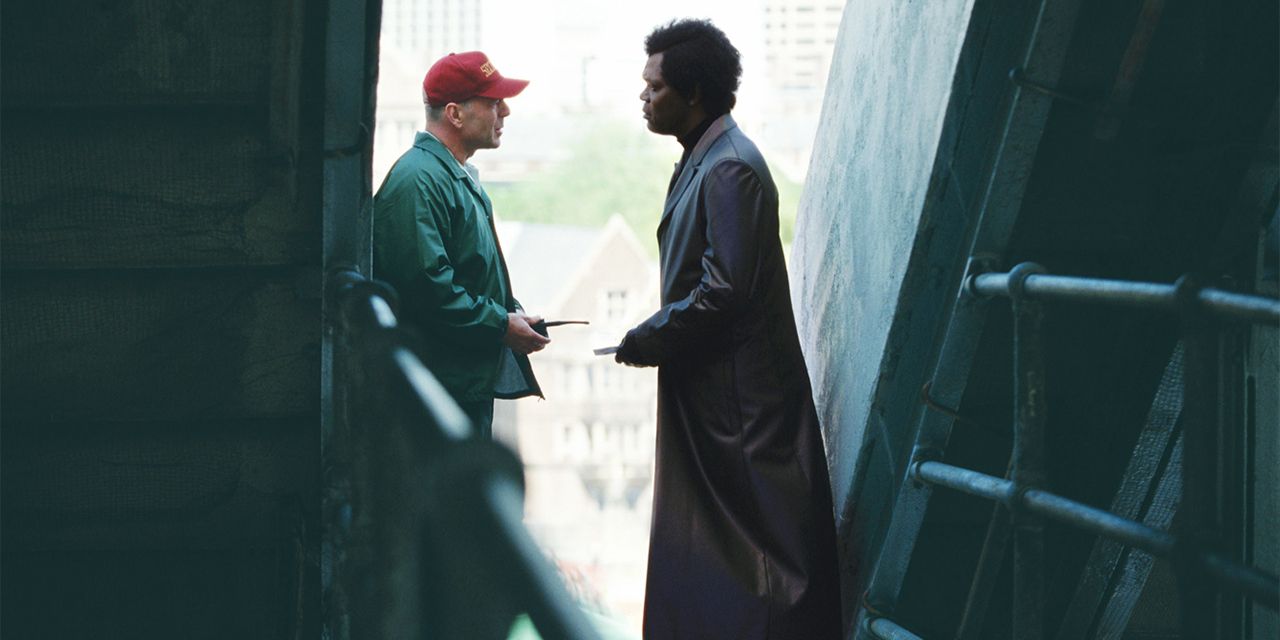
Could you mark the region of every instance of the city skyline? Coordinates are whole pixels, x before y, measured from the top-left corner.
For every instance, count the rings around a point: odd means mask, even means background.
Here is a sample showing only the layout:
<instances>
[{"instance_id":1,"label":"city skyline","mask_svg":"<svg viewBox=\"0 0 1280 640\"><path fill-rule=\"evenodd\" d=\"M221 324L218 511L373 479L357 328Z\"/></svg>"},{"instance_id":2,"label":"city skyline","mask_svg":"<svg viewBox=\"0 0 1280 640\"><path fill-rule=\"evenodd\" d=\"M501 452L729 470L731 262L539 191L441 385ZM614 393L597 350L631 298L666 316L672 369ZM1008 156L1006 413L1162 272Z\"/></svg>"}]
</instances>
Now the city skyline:
<instances>
[{"instance_id":1,"label":"city skyline","mask_svg":"<svg viewBox=\"0 0 1280 640\"><path fill-rule=\"evenodd\" d=\"M452 51L483 49L503 75L530 80L528 88L511 102L513 112L504 135L504 145L538 137L534 129L566 127L548 122L592 118L611 118L641 126L640 73L645 62L643 39L655 26L680 18L707 18L723 29L742 54L743 74L734 116L745 131L754 136L772 162L795 182L804 180L843 4L841 0L703 0L688 2L668 0L602 6L588 0L525 2L509 0L407 2L391 0L384 11L383 68L379 89L379 125L396 131L380 131L375 149L375 182L412 137L410 132L422 128L420 77L432 61ZM500 180L521 179L523 169L499 166ZM477 162L484 171L504 160L483 157ZM532 171L546 162L528 158L520 163ZM398 111L394 120L383 116Z\"/></svg>"}]
</instances>

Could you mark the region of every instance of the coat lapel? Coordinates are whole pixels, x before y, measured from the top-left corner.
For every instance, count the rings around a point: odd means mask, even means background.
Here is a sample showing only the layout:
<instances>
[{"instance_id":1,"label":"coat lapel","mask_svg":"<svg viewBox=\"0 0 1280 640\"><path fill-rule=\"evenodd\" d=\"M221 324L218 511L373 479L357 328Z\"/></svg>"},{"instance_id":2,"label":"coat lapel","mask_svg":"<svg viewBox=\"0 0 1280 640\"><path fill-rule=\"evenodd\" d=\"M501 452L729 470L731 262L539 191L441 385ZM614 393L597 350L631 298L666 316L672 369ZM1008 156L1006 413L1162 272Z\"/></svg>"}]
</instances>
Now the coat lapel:
<instances>
[{"instance_id":1,"label":"coat lapel","mask_svg":"<svg viewBox=\"0 0 1280 640\"><path fill-rule=\"evenodd\" d=\"M725 114L714 121L697 143L685 164L681 169L678 179L668 195L664 204L664 211L658 226L658 232L659 238L674 211L677 203L693 181L712 143L728 130L737 126L730 114Z\"/></svg>"}]
</instances>

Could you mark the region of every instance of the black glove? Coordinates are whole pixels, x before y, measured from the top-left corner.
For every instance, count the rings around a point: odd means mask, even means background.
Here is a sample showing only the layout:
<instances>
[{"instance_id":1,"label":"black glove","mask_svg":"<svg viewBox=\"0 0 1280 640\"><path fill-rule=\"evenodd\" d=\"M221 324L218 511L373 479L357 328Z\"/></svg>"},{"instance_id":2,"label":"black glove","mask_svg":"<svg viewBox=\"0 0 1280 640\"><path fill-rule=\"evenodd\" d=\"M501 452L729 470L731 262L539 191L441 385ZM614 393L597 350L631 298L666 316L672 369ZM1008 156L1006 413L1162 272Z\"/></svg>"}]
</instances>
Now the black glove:
<instances>
[{"instance_id":1,"label":"black glove","mask_svg":"<svg viewBox=\"0 0 1280 640\"><path fill-rule=\"evenodd\" d=\"M615 362L626 365L639 367L648 366L653 366L653 363L645 362L641 354L635 338L632 332L628 332L624 337L615 354Z\"/></svg>"}]
</instances>

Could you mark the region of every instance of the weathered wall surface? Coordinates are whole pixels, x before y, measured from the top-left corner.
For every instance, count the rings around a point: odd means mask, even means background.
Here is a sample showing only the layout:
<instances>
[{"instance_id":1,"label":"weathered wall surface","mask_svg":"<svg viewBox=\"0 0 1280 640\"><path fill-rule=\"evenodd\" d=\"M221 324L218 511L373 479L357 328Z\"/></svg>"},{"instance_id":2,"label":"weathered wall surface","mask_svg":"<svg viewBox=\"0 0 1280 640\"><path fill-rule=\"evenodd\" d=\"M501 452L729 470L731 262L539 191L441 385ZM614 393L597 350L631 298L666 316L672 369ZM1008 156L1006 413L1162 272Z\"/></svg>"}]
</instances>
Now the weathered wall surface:
<instances>
[{"instance_id":1,"label":"weathered wall surface","mask_svg":"<svg viewBox=\"0 0 1280 640\"><path fill-rule=\"evenodd\" d=\"M0 256L0 397L0 578L3 637L111 637L274 638L319 636L320 381L322 236L320 119L325 105L317 73L325 6L285 0L206 0L159 4L136 0L92 4L56 0L4 4L0 71Z\"/></svg>"},{"instance_id":2,"label":"weathered wall surface","mask_svg":"<svg viewBox=\"0 0 1280 640\"><path fill-rule=\"evenodd\" d=\"M885 355L886 343L925 202L959 54L973 0L906 2L899 0L851 0L845 11L805 190L801 200L791 266L796 315L826 439L838 516L847 509L864 433L875 421L869 410Z\"/></svg>"}]
</instances>

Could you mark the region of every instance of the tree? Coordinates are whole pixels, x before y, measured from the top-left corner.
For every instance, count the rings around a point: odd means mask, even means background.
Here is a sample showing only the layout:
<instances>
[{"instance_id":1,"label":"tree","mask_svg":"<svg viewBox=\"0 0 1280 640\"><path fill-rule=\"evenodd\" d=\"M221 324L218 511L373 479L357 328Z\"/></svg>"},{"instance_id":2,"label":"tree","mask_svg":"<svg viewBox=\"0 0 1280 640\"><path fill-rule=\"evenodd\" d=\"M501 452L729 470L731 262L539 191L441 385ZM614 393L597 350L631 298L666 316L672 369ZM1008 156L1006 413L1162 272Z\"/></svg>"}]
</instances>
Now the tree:
<instances>
[{"instance_id":1,"label":"tree","mask_svg":"<svg viewBox=\"0 0 1280 640\"><path fill-rule=\"evenodd\" d=\"M654 238L674 163L679 159L680 148L674 139L654 135L638 124L611 119L587 120L574 130L584 132L579 139L565 142L571 147L567 159L551 169L519 182L486 186L497 212L506 220L602 227L613 213L617 213L627 222L642 240ZM780 197L780 230L784 244L791 241L801 185L790 181L779 171L773 171ZM644 243L656 255L657 243Z\"/></svg>"}]
</instances>

